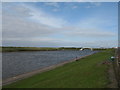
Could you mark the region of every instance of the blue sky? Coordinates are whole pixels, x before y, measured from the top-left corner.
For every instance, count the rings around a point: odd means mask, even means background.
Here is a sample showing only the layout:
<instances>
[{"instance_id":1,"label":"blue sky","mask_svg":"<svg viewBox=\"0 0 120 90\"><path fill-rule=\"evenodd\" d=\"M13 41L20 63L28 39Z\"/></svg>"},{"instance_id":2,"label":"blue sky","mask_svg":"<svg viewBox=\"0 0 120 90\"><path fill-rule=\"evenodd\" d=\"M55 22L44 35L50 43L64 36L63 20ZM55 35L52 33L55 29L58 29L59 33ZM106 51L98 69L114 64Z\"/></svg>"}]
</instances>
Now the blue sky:
<instances>
[{"instance_id":1,"label":"blue sky","mask_svg":"<svg viewBox=\"0 0 120 90\"><path fill-rule=\"evenodd\" d=\"M15 3L11 2L13 3L3 3L2 7L3 25L3 45L6 46L24 46L51 47L68 47L66 46L73 47L113 47L117 46L118 40L118 9L117 2L91 2L87 3L83 2L30 2L20 2Z\"/></svg>"}]
</instances>

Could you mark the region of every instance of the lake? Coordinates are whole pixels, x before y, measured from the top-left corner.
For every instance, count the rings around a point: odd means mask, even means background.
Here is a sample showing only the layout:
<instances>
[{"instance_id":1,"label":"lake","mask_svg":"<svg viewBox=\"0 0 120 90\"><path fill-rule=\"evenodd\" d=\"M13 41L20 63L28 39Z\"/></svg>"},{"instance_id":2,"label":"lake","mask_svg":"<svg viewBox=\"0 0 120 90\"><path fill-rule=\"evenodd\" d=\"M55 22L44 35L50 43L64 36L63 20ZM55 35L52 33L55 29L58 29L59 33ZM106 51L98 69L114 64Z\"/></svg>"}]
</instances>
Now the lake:
<instances>
[{"instance_id":1,"label":"lake","mask_svg":"<svg viewBox=\"0 0 120 90\"><path fill-rule=\"evenodd\" d=\"M49 66L64 62L65 61L71 60L76 58L77 57L81 57L83 56L92 54L98 52L98 51L85 50L81 51L65 50L63 51L33 51L17 52L4 52L2 55L2 75L3 79L5 79L16 76L17 75L24 74L22 73L32 72L30 71L41 69L46 67Z\"/></svg>"}]
</instances>

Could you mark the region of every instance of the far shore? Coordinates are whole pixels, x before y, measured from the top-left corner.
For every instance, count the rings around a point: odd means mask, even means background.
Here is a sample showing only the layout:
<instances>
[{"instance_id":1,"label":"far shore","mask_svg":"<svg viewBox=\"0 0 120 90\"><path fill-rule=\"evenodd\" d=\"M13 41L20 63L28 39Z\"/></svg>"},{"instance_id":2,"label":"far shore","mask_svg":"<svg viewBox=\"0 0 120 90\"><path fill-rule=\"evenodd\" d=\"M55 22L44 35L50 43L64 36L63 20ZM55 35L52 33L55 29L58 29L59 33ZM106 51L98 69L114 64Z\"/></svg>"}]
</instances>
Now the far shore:
<instances>
[{"instance_id":1,"label":"far shore","mask_svg":"<svg viewBox=\"0 0 120 90\"><path fill-rule=\"evenodd\" d=\"M26 51L51 51L64 50L82 50L87 49L91 50L91 48L85 48L79 47L81 48L71 47L57 47L59 48L51 47L6 47L2 46L4 47L0 47L0 52L13 52ZM105 50L108 48L92 48L92 50Z\"/></svg>"}]
</instances>

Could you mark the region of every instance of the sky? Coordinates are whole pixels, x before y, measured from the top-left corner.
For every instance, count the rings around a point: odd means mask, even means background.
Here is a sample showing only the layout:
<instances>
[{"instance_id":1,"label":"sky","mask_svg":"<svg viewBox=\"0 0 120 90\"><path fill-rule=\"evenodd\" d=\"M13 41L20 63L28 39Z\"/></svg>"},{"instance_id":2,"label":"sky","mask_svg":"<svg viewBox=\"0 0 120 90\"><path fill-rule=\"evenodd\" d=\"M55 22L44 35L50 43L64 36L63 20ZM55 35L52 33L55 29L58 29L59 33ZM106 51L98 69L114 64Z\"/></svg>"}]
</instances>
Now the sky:
<instances>
[{"instance_id":1,"label":"sky","mask_svg":"<svg viewBox=\"0 0 120 90\"><path fill-rule=\"evenodd\" d=\"M0 0L3 2L119 2L119 0Z\"/></svg>"},{"instance_id":2,"label":"sky","mask_svg":"<svg viewBox=\"0 0 120 90\"><path fill-rule=\"evenodd\" d=\"M116 47L118 43L118 6L117 2L30 2L5 2L3 3L2 4L2 45L5 46L13 46L38 47Z\"/></svg>"}]
</instances>

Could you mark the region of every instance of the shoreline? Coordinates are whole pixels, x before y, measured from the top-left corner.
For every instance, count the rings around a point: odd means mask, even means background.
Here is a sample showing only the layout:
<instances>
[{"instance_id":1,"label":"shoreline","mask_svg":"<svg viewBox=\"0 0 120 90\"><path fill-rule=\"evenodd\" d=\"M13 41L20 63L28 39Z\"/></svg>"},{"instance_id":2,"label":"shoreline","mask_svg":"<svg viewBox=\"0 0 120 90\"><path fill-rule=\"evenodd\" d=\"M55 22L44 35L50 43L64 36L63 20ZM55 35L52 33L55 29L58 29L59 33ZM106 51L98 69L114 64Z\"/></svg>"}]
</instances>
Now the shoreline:
<instances>
[{"instance_id":1,"label":"shoreline","mask_svg":"<svg viewBox=\"0 0 120 90\"><path fill-rule=\"evenodd\" d=\"M6 47L2 46L4 47L0 47L0 52L4 52L2 53L7 52L17 52L30 51L57 51L70 50L80 50L81 52L81 48L83 51L85 49L86 51L86 49L95 51L98 50L102 50L113 49L111 48L92 48L88 47L90 48L76 47Z\"/></svg>"},{"instance_id":2,"label":"shoreline","mask_svg":"<svg viewBox=\"0 0 120 90\"><path fill-rule=\"evenodd\" d=\"M10 84L19 80L20 80L30 77L39 73L45 72L56 68L64 65L68 63L73 62L78 60L82 60L81 59L94 54L99 53L97 52L95 53L93 53L89 55L87 55L80 57L67 61L65 61L61 63L50 66L40 69L36 70L26 73L22 74L12 77L8 78L4 80L2 80L2 84L3 86L6 85Z\"/></svg>"},{"instance_id":3,"label":"shoreline","mask_svg":"<svg viewBox=\"0 0 120 90\"><path fill-rule=\"evenodd\" d=\"M81 48L70 47L64 48L66 47L0 47L0 52L16 52L29 51L52 51L65 50L80 50Z\"/></svg>"}]
</instances>

